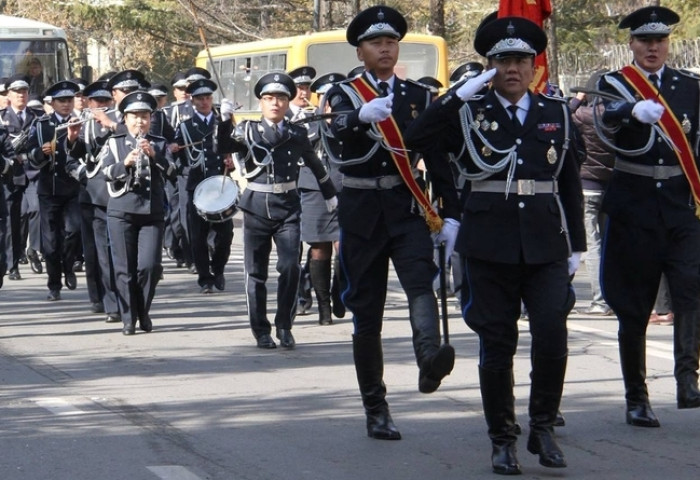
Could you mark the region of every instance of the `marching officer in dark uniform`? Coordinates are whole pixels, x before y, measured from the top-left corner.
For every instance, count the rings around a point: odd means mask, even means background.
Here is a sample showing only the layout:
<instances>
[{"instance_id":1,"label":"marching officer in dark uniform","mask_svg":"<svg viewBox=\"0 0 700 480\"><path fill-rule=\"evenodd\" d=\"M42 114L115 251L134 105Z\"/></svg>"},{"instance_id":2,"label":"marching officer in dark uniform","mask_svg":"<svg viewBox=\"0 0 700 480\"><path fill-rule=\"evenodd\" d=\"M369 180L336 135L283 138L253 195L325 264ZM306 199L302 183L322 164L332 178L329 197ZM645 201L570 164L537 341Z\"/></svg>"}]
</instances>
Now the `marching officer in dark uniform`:
<instances>
[{"instance_id":1,"label":"marching officer in dark uniform","mask_svg":"<svg viewBox=\"0 0 700 480\"><path fill-rule=\"evenodd\" d=\"M5 221L8 213L4 196L0 196L0 288L2 287L5 275L7 271L7 255L5 245L9 240L10 233L7 229L8 222ZM14 161L14 151L10 135L4 126L0 126L0 178L10 172Z\"/></svg>"},{"instance_id":2,"label":"marching officer in dark uniform","mask_svg":"<svg viewBox=\"0 0 700 480\"><path fill-rule=\"evenodd\" d=\"M150 131L153 135L163 137L170 144L175 141L175 131L169 120L168 115L165 109L165 104L167 101L168 92L165 86L161 84L152 84L147 90L149 94L153 96L157 102L157 107L152 114Z\"/></svg>"},{"instance_id":3,"label":"marching officer in dark uniform","mask_svg":"<svg viewBox=\"0 0 700 480\"><path fill-rule=\"evenodd\" d=\"M212 222L200 216L193 202L194 192L198 185L208 177L226 175L233 166L233 162L217 151L216 134L220 120L213 110L213 93L217 88L217 84L208 79L200 79L189 84L186 91L191 97L195 112L194 116L180 123L176 131L175 141L180 148L177 154L179 162L183 169L183 176L187 179L186 190L179 193L187 197L187 218L191 241L194 261L197 270L200 293L211 294L214 288L221 291L225 289L224 270L230 254L233 237L233 219L228 218L222 221ZM214 235L212 252L209 251L208 240L211 231ZM222 188L221 181L217 188Z\"/></svg>"},{"instance_id":4,"label":"marching officer in dark uniform","mask_svg":"<svg viewBox=\"0 0 700 480\"><path fill-rule=\"evenodd\" d=\"M8 278L12 280L22 279L19 269L20 259L24 256L27 243L27 232L30 221L33 229L35 250L31 250L28 256L32 269L39 274L43 269L37 251L40 246L38 239L39 229L38 209L35 183L30 186L30 177L35 178L38 172L27 165L26 156L29 130L38 117L42 116L44 112L38 112L27 107L29 91L29 76L19 74L7 79L4 85L9 103L7 107L0 110L0 121L10 135L14 145L15 158L12 167L3 178L3 188L9 214L7 218L8 240L6 244L9 274ZM28 202L27 195L31 196L33 208L27 208Z\"/></svg>"},{"instance_id":5,"label":"marching officer in dark uniform","mask_svg":"<svg viewBox=\"0 0 700 480\"><path fill-rule=\"evenodd\" d=\"M464 200L463 222L456 248L465 258L461 300L465 322L480 336L479 373L482 400L492 446L492 466L495 474L521 474L516 454L516 434L513 389L513 358L518 344L518 324L522 301L527 309L532 340L531 355L530 431L527 449L538 456L541 465L555 468L566 467L566 461L554 438L553 428L562 395L567 359L567 336L566 319L575 302L575 295L570 282L585 246L582 190L579 175L575 133L566 102L562 99L532 94L528 88L535 75L534 57L546 48L547 36L535 23L521 17L505 17L486 24L477 32L474 43L476 51L488 59L487 71L451 89L414 122L406 133L407 147L427 152L437 146L449 153L465 152L459 159L460 167L470 181L467 196ZM492 87L482 95L477 95L492 77Z\"/></svg>"},{"instance_id":6,"label":"marching officer in dark uniform","mask_svg":"<svg viewBox=\"0 0 700 480\"><path fill-rule=\"evenodd\" d=\"M603 200L602 210L610 217L602 249L602 294L619 319L618 338L626 401L626 423L636 426L656 427L660 425L650 405L646 383L646 331L662 273L667 276L674 315L674 374L677 384L677 406L682 409L700 407L700 392L698 388L698 357L700 346L700 196L698 164L700 77L666 65L671 27L681 19L676 13L664 7L651 6L637 10L620 21L619 28L629 28L633 64L603 76L599 82L599 89L618 99L607 101L602 121L614 132L613 146L616 158L612 176Z\"/></svg>"},{"instance_id":7,"label":"marching officer in dark uniform","mask_svg":"<svg viewBox=\"0 0 700 480\"><path fill-rule=\"evenodd\" d=\"M311 145L304 127L290 124L285 116L291 98L295 97L296 87L292 79L284 73L270 73L260 77L253 90L259 99L263 117L258 121L245 121L235 126L231 137L233 111L228 102L222 102L222 117L226 121L219 128L219 144L221 152L235 152L245 169L243 175L248 182L238 205L244 213L244 253L246 294L251 327L259 348L273 349L277 346L271 335L271 325L266 314L268 268L273 240L276 245L278 258L277 269L279 273L275 319L276 335L284 348L294 348L295 342L291 329L296 312L300 267L299 263L300 241L300 197L297 187L300 158L313 171L330 211L337 206L336 190Z\"/></svg>"},{"instance_id":8,"label":"marching officer in dark uniform","mask_svg":"<svg viewBox=\"0 0 700 480\"><path fill-rule=\"evenodd\" d=\"M77 281L73 269L80 247L80 209L78 198L80 187L79 182L66 171L67 155L79 158L85 154L85 145L78 140L81 124L71 125L74 95L79 91L79 86L73 82L63 81L55 84L45 91L46 96L50 96L53 113L39 118L30 132L28 147L28 158L32 167L39 170L37 190L39 196L41 227L41 246L46 265L49 293L46 300L55 301L60 299L61 277L65 275L65 284L68 289L76 289Z\"/></svg>"},{"instance_id":9,"label":"marching officer in dark uniform","mask_svg":"<svg viewBox=\"0 0 700 480\"><path fill-rule=\"evenodd\" d=\"M120 315L123 323L123 335L134 335L137 319L143 332L149 332L153 329L150 314L150 308L162 270L162 246L165 206L165 178L174 174L174 166L166 157L167 147L165 139L149 134L151 114L156 107L156 99L146 92L136 91L124 96L118 107L123 117L126 132L112 135L101 151L100 157L110 196L107 207L107 221L117 290Z\"/></svg>"},{"instance_id":10,"label":"marching officer in dark uniform","mask_svg":"<svg viewBox=\"0 0 700 480\"><path fill-rule=\"evenodd\" d=\"M112 132L93 117L86 121L81 131L80 139L85 145L85 155L81 159L69 155L67 169L72 176L80 181L82 186L80 195L83 249L85 261L85 276L93 312L97 313L106 312L106 323L115 323L121 321L119 312L107 225L107 207L109 198L106 181L103 173L100 152ZM89 85L82 91L88 102L87 107L88 112L107 111L113 106L112 96L105 79Z\"/></svg>"},{"instance_id":11,"label":"marching officer in dark uniform","mask_svg":"<svg viewBox=\"0 0 700 480\"><path fill-rule=\"evenodd\" d=\"M310 257L307 261L311 285L315 291L319 314L319 324L323 325L332 324L332 314L341 319L345 314L345 308L340 297L341 290L339 276L340 272L338 251L340 234L337 210L328 211L317 181L309 167L301 166L298 184L301 195L302 216L301 225L301 240L309 244ZM326 132L322 141L316 133L316 142L311 142L338 192L342 187L342 176L337 163L331 161L331 155L335 158L341 157L342 145L328 130L330 125L326 120L322 122L314 122L315 130L322 129ZM334 83L347 79L343 74L331 73L316 78L309 87L310 91L320 97L326 93ZM328 103L323 100L317 113L322 113L326 110L331 111ZM334 249L336 252L335 270L331 268ZM326 150L331 150L330 156Z\"/></svg>"},{"instance_id":12,"label":"marching officer in dark uniform","mask_svg":"<svg viewBox=\"0 0 700 480\"><path fill-rule=\"evenodd\" d=\"M433 261L434 243L430 233L440 233L440 238L452 237L452 246L457 232L459 208L453 182L446 164L432 164L433 158L426 154L426 163L434 181L435 191L444 198L445 225L425 196L421 174L415 167L419 158L407 154L402 139L403 132L432 101L429 89L415 82L397 77L393 69L398 61L399 43L407 31L406 21L398 11L386 6L375 6L360 12L347 27L347 41L357 48L358 59L364 63L365 71L358 76L337 84L326 93L333 112L339 114L332 120L331 131L336 139L343 142L340 170L343 175L343 188L339 196L339 210L341 267L347 284L342 296L345 306L352 312L354 325L353 352L357 377L367 420L367 435L373 438L393 440L402 438L390 416L383 379L383 358L381 334L390 259L407 296L414 349L419 370L419 390L424 393L434 392L454 366L454 348L440 344L438 308L431 282L439 270Z\"/></svg>"}]
</instances>

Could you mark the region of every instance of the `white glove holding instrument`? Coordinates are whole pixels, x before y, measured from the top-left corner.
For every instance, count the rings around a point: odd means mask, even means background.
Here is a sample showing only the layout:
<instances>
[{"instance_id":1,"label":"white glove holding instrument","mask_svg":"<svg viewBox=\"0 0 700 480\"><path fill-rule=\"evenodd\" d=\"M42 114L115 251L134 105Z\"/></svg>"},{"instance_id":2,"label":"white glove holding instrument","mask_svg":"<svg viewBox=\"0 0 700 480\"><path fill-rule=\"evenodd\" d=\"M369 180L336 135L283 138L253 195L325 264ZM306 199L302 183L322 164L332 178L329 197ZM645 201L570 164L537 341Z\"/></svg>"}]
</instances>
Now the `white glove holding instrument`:
<instances>
[{"instance_id":1,"label":"white glove holding instrument","mask_svg":"<svg viewBox=\"0 0 700 480\"><path fill-rule=\"evenodd\" d=\"M568 273L570 277L575 274L579 267L581 258L582 252L573 252L571 256L568 259Z\"/></svg>"},{"instance_id":2,"label":"white glove holding instrument","mask_svg":"<svg viewBox=\"0 0 700 480\"><path fill-rule=\"evenodd\" d=\"M434 241L434 245L437 246L444 242L445 246L445 259L449 260L454 250L455 245L460 226L460 222L451 218L446 218L440 231L435 237Z\"/></svg>"},{"instance_id":3,"label":"white glove holding instrument","mask_svg":"<svg viewBox=\"0 0 700 480\"><path fill-rule=\"evenodd\" d=\"M378 97L362 105L358 116L360 121L364 123L373 123L380 122L388 118L391 114L394 94L392 93L385 97Z\"/></svg>"},{"instance_id":4,"label":"white glove holding instrument","mask_svg":"<svg viewBox=\"0 0 700 480\"><path fill-rule=\"evenodd\" d=\"M497 68L492 68L467 81L456 90L456 94L461 100L466 101L473 97L477 93L483 89L485 84L489 82L494 77L497 72Z\"/></svg>"},{"instance_id":5,"label":"white glove holding instrument","mask_svg":"<svg viewBox=\"0 0 700 480\"><path fill-rule=\"evenodd\" d=\"M658 121L664 113L665 109L662 105L652 100L641 100L636 103L632 110L632 116L640 122L646 124L652 124Z\"/></svg>"},{"instance_id":6,"label":"white glove holding instrument","mask_svg":"<svg viewBox=\"0 0 700 480\"><path fill-rule=\"evenodd\" d=\"M333 196L325 201L327 209L329 213L334 211L337 207L338 205L338 201L337 196Z\"/></svg>"},{"instance_id":7,"label":"white glove holding instrument","mask_svg":"<svg viewBox=\"0 0 700 480\"><path fill-rule=\"evenodd\" d=\"M234 103L230 100L225 98L221 100L220 111L222 121L227 121L233 116L235 109Z\"/></svg>"}]
</instances>

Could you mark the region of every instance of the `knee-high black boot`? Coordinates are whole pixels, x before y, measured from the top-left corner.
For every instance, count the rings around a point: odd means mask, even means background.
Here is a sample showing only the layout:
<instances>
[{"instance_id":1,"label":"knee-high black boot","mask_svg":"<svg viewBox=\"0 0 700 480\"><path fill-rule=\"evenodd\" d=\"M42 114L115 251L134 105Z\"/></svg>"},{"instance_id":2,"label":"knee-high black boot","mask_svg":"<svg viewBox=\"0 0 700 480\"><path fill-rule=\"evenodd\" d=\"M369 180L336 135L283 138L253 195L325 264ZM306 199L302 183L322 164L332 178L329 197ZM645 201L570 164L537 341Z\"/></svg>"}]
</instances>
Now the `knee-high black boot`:
<instances>
[{"instance_id":1,"label":"knee-high black boot","mask_svg":"<svg viewBox=\"0 0 700 480\"><path fill-rule=\"evenodd\" d=\"M626 422L632 426L653 427L659 427L660 423L650 406L647 387L645 380L646 376L646 340L644 336L630 336L620 333L618 337L622 372L625 389L626 407Z\"/></svg>"},{"instance_id":2,"label":"knee-high black boot","mask_svg":"<svg viewBox=\"0 0 700 480\"><path fill-rule=\"evenodd\" d=\"M380 336L361 336L353 335L353 353L358 383L367 420L367 433L370 438L389 440L400 440L401 436L390 415L388 404L385 399L386 389L383 379L383 354Z\"/></svg>"},{"instance_id":3,"label":"knee-high black boot","mask_svg":"<svg viewBox=\"0 0 700 480\"><path fill-rule=\"evenodd\" d=\"M675 312L674 321L674 355L675 361L674 374L677 384L677 407L681 409L696 408L700 407L700 391L698 387L698 375L700 344L700 311L692 311L688 312Z\"/></svg>"},{"instance_id":4,"label":"knee-high black boot","mask_svg":"<svg viewBox=\"0 0 700 480\"><path fill-rule=\"evenodd\" d=\"M539 455L539 463L545 467L556 468L562 468L567 466L564 456L555 439L553 426L558 412L562 394L567 360L567 356L556 358L545 357L535 354L532 360L531 389L529 406L530 424L530 433L527 446L529 452Z\"/></svg>"},{"instance_id":5,"label":"knee-high black boot","mask_svg":"<svg viewBox=\"0 0 700 480\"><path fill-rule=\"evenodd\" d=\"M331 289L332 305L332 313L338 318L342 318L345 316L346 310L341 298L341 294L344 289L344 285L342 273L340 266L340 259L336 254L333 264L333 277Z\"/></svg>"},{"instance_id":6,"label":"knee-high black boot","mask_svg":"<svg viewBox=\"0 0 700 480\"><path fill-rule=\"evenodd\" d=\"M484 412L488 427L488 434L492 444L492 467L494 473L505 475L514 475L522 473L516 454L516 434L513 389L513 369L498 371L487 370L479 367L480 387Z\"/></svg>"},{"instance_id":7,"label":"knee-high black boot","mask_svg":"<svg viewBox=\"0 0 700 480\"><path fill-rule=\"evenodd\" d=\"M436 298L431 294L424 294L409 300L409 316L413 332L413 342L417 363L419 367L419 391L423 393L431 393L437 390L440 385L442 379L452 371L454 365L455 355L454 349L450 344L440 345L439 320Z\"/></svg>"},{"instance_id":8,"label":"knee-high black boot","mask_svg":"<svg viewBox=\"0 0 700 480\"><path fill-rule=\"evenodd\" d=\"M312 285L316 295L319 311L319 324L324 325L332 324L331 309L330 280L331 281L331 259L323 260L311 259L309 262L309 272Z\"/></svg>"}]
</instances>

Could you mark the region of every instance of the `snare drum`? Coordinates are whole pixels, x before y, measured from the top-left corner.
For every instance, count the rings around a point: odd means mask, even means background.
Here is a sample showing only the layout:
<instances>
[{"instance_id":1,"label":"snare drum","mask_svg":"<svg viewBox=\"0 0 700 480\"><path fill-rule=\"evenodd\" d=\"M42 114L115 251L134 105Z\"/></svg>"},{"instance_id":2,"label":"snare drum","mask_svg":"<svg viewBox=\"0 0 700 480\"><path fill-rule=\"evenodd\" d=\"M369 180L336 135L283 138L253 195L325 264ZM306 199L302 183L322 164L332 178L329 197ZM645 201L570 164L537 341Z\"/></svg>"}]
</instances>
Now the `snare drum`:
<instances>
[{"instance_id":1,"label":"snare drum","mask_svg":"<svg viewBox=\"0 0 700 480\"><path fill-rule=\"evenodd\" d=\"M236 204L238 200L238 187L235 181L231 177L222 175L218 175L207 178L199 183L196 188L193 195L193 203L197 213L205 220L214 223L219 223L224 222L232 218L237 209Z\"/></svg>"}]
</instances>

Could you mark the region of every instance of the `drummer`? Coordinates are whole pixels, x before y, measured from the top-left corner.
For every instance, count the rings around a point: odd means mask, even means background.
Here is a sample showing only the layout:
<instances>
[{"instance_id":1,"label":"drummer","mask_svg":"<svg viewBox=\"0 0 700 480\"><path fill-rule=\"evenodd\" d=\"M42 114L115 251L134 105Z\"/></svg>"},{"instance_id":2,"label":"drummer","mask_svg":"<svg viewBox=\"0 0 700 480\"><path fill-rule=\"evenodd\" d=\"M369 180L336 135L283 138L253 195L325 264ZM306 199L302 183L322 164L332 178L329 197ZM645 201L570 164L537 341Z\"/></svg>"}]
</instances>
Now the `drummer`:
<instances>
[{"instance_id":1,"label":"drummer","mask_svg":"<svg viewBox=\"0 0 700 480\"><path fill-rule=\"evenodd\" d=\"M227 175L234 167L231 156L219 153L214 137L220 119L213 112L213 93L217 88L216 83L206 77L190 82L185 91L190 95L195 113L188 119L181 121L176 131L175 140L179 147L177 154L182 170L182 175L187 179L185 192L179 194L187 196L187 225L190 236L193 258L197 273L200 293L211 294L215 289L221 291L225 290L225 281L224 270L230 254L233 237L233 222L232 217L234 212L232 208L235 198L226 207L230 212L227 218L205 218L199 214L193 202L193 197L197 188L201 189L214 183L201 184L204 180L213 176ZM229 192L221 182L215 182L218 186L213 192L219 196ZM211 232L212 244L207 244ZM218 220L211 223L210 219Z\"/></svg>"},{"instance_id":2,"label":"drummer","mask_svg":"<svg viewBox=\"0 0 700 480\"><path fill-rule=\"evenodd\" d=\"M274 320L277 338L283 348L292 349L296 345L291 330L296 311L299 280L300 224L301 206L297 183L300 158L310 168L317 180L329 211L337 207L336 190L307 137L307 130L302 126L290 123L285 116L290 100L296 96L296 87L292 78L286 74L273 72L262 76L254 87L255 96L260 99L262 118L257 121L243 121L231 131L235 123L229 119L233 112L229 102L222 101L221 112L227 119L220 127L218 137L222 151L236 152L245 170L244 175L248 182L239 205L244 214L243 220L245 280L248 310L251 327L259 348L268 349L277 348L271 334L271 324L267 317L267 280L272 242L275 242L278 258L276 268L279 273L277 284L277 306Z\"/></svg>"}]
</instances>

